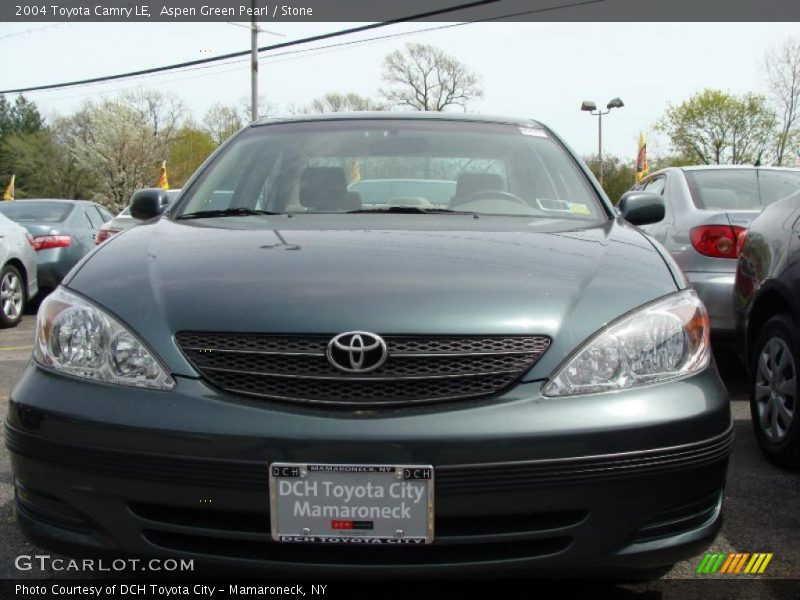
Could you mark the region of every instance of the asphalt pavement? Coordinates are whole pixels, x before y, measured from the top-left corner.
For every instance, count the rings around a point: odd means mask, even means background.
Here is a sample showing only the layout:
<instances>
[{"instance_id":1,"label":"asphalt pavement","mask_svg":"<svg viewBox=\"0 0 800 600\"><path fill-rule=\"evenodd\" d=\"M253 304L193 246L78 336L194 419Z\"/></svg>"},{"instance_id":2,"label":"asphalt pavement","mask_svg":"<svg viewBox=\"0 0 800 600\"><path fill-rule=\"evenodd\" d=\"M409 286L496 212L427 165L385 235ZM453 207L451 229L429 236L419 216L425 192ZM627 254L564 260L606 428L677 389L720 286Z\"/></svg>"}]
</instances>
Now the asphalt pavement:
<instances>
[{"instance_id":1,"label":"asphalt pavement","mask_svg":"<svg viewBox=\"0 0 800 600\"><path fill-rule=\"evenodd\" d=\"M726 352L718 357L719 369L730 392L735 422L735 436L725 503L725 519L721 532L709 550L713 552L768 552L774 555L765 573L757 577L764 579L795 579L800 577L800 473L779 469L764 459L754 439L746 396L746 383L743 369L734 356ZM80 575L42 571L17 571L13 560L20 554L52 554L30 544L18 530L14 521L12 476L10 470L8 453L3 442L0 446L0 572L0 578L48 578ZM36 317L27 314L20 325L13 329L0 330L0 417L5 418L10 390L30 359ZM702 556L678 563L664 579L700 578L705 579L731 577L723 575L699 575L695 572ZM783 598L785 588L765 582L758 597ZM661 582L634 585L635 592L657 590Z\"/></svg>"}]
</instances>

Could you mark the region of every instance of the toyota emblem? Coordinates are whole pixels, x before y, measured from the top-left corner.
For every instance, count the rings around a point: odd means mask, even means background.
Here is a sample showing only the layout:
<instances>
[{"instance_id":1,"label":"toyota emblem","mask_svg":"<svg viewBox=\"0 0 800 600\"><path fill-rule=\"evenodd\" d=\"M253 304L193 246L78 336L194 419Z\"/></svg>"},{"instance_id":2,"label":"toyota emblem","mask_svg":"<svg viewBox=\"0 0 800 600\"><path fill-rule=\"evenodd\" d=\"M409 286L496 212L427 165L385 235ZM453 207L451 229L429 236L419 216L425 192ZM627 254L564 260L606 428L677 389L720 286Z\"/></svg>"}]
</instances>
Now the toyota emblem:
<instances>
[{"instance_id":1,"label":"toyota emblem","mask_svg":"<svg viewBox=\"0 0 800 600\"><path fill-rule=\"evenodd\" d=\"M327 349L327 358L332 365L342 371L349 373L365 373L373 371L383 365L387 358L388 353L385 341L378 335L361 331L353 331L339 334L330 340Z\"/></svg>"}]
</instances>

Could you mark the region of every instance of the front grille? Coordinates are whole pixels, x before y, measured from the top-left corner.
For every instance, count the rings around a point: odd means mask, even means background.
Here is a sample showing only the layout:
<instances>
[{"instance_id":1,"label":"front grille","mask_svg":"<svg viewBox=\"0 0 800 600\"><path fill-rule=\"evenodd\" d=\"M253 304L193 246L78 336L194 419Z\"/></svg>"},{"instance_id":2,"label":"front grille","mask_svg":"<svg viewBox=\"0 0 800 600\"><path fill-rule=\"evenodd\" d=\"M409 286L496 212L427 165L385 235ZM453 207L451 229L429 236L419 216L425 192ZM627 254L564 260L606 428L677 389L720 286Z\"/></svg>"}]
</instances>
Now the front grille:
<instances>
[{"instance_id":1,"label":"front grille","mask_svg":"<svg viewBox=\"0 0 800 600\"><path fill-rule=\"evenodd\" d=\"M435 520L435 536L437 543L460 543L479 536L498 537L510 534L519 537L534 537L543 533L575 528L587 519L589 511L572 509L542 512L486 515L436 515ZM143 526L152 529L194 529L212 535L222 531L226 537L246 537L258 536L264 540L270 539L269 527L270 515L266 507L260 511L205 509L172 506L131 501L128 506L131 512L143 522Z\"/></svg>"},{"instance_id":2,"label":"front grille","mask_svg":"<svg viewBox=\"0 0 800 600\"><path fill-rule=\"evenodd\" d=\"M153 545L173 551L204 555L290 563L300 561L310 564L361 565L400 565L472 562L488 562L504 559L532 558L560 553L570 547L575 529L587 521L587 510L568 510L500 515L436 515L433 545L400 547L383 545L378 548L349 545L345 553L337 545L315 545L275 543L271 538L269 526L270 518L268 511L212 510L141 503L129 503L130 512L138 521L144 537Z\"/></svg>"},{"instance_id":3,"label":"front grille","mask_svg":"<svg viewBox=\"0 0 800 600\"><path fill-rule=\"evenodd\" d=\"M388 357L378 369L365 373L347 373L336 368L327 360L326 349L332 336L301 336L180 332L176 337L179 346L193 366L212 384L230 392L269 399L352 406L395 405L481 397L496 394L514 382L533 365L549 346L549 338L542 336L384 336Z\"/></svg>"},{"instance_id":4,"label":"front grille","mask_svg":"<svg viewBox=\"0 0 800 600\"><path fill-rule=\"evenodd\" d=\"M335 544L277 543L269 541L242 539L222 539L211 536L159 531L146 529L141 533L148 542L159 549L208 557L257 561L268 561L273 563L315 565L326 567L351 566L355 567L376 566L387 567L478 564L487 563L495 567L499 561L527 560L560 554L571 546L573 538L565 535L533 539L505 541L501 542L455 545L382 545L377 553L374 546L348 545L345 552L342 547Z\"/></svg>"}]
</instances>

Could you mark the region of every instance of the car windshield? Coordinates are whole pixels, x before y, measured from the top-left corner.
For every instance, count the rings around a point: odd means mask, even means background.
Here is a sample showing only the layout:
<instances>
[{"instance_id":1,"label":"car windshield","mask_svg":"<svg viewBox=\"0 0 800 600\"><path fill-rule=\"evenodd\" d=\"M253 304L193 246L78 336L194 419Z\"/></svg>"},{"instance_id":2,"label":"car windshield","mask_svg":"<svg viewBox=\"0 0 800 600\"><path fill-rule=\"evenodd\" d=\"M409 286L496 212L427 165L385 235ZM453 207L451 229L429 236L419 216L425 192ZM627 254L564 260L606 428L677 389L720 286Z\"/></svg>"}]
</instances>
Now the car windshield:
<instances>
[{"instance_id":1,"label":"car windshield","mask_svg":"<svg viewBox=\"0 0 800 600\"><path fill-rule=\"evenodd\" d=\"M23 201L5 202L0 203L0 212L10 219L19 222L30 222L53 223L61 222L65 221L73 208L72 204L56 202L36 201L27 200Z\"/></svg>"},{"instance_id":2,"label":"car windshield","mask_svg":"<svg viewBox=\"0 0 800 600\"><path fill-rule=\"evenodd\" d=\"M175 217L203 214L221 216L219 211L228 211L226 216L248 215L243 209L273 213L434 213L443 215L449 212L555 218L600 222L607 217L586 176L557 140L541 127L477 122L410 119L373 120L344 119L273 124L251 128L234 140L185 192Z\"/></svg>"},{"instance_id":3,"label":"car windshield","mask_svg":"<svg viewBox=\"0 0 800 600\"><path fill-rule=\"evenodd\" d=\"M702 209L731 210L760 210L778 200L800 190L800 171L759 169L723 169L689 170L685 172L695 206Z\"/></svg>"}]
</instances>

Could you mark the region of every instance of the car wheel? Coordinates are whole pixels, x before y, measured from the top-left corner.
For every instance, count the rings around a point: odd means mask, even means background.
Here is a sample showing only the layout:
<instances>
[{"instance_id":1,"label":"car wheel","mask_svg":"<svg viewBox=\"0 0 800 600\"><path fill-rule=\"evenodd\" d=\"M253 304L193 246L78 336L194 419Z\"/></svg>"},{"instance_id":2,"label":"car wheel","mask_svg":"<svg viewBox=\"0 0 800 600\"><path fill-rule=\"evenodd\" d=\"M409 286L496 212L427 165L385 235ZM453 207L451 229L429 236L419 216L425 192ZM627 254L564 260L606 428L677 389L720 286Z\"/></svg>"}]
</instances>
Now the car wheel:
<instances>
[{"instance_id":1,"label":"car wheel","mask_svg":"<svg viewBox=\"0 0 800 600\"><path fill-rule=\"evenodd\" d=\"M0 273L0 328L7 328L12 327L18 324L22 317L25 301L25 293L23 280L18 270L13 265L6 265Z\"/></svg>"},{"instance_id":2,"label":"car wheel","mask_svg":"<svg viewBox=\"0 0 800 600\"><path fill-rule=\"evenodd\" d=\"M800 466L800 435L798 431L798 384L800 380L798 352L800 345L800 330L788 315L783 314L772 318L767 322L758 335L752 360L752 375L750 401L752 419L757 440L767 457L776 464L787 467Z\"/></svg>"}]
</instances>

